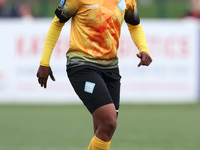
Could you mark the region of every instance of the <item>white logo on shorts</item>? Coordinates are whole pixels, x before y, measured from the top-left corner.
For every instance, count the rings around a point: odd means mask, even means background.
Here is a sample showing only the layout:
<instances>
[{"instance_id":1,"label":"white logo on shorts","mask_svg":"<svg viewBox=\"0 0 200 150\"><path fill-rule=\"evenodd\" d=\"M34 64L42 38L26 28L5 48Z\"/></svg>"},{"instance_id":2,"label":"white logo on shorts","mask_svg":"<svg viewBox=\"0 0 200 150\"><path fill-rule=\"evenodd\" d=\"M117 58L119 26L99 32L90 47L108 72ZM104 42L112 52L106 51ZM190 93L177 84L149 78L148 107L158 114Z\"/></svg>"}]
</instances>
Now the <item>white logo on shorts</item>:
<instances>
[{"instance_id":1,"label":"white logo on shorts","mask_svg":"<svg viewBox=\"0 0 200 150\"><path fill-rule=\"evenodd\" d=\"M88 93L91 93L92 95L95 85L95 83L90 82L86 81L85 84L85 86L84 91Z\"/></svg>"}]
</instances>

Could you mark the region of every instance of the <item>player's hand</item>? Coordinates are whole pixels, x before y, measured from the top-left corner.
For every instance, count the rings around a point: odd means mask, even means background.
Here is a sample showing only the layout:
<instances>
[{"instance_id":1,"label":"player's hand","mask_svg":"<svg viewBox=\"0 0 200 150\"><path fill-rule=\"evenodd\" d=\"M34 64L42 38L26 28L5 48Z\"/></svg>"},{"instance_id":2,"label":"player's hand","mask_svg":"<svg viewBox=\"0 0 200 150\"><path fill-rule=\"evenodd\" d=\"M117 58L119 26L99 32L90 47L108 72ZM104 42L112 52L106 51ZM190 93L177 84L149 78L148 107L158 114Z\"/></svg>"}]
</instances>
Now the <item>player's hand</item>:
<instances>
[{"instance_id":1,"label":"player's hand","mask_svg":"<svg viewBox=\"0 0 200 150\"><path fill-rule=\"evenodd\" d=\"M143 51L139 53L138 52L137 57L140 58L140 64L139 62L138 67L142 66L140 65L149 66L152 61L152 59L148 53Z\"/></svg>"},{"instance_id":2,"label":"player's hand","mask_svg":"<svg viewBox=\"0 0 200 150\"><path fill-rule=\"evenodd\" d=\"M51 67L41 66L40 65L37 73L38 82L41 86L42 87L46 88L47 86L48 75L49 77L50 75L50 77L54 82L55 80L55 79L53 75L53 73L51 69Z\"/></svg>"}]
</instances>

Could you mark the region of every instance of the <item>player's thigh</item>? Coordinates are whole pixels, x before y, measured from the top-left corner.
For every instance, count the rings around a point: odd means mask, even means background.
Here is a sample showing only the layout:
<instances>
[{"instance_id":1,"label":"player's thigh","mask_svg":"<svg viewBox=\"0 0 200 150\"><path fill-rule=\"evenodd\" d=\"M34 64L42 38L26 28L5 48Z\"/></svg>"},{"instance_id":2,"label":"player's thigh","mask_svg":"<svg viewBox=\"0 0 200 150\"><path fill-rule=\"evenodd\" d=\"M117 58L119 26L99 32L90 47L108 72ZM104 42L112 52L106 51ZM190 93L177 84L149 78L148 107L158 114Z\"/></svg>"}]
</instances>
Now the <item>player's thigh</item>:
<instances>
[{"instance_id":1,"label":"player's thigh","mask_svg":"<svg viewBox=\"0 0 200 150\"><path fill-rule=\"evenodd\" d=\"M107 85L109 92L111 96L116 109L116 113L117 112L119 111L120 101L120 82L116 81L113 83L114 82L110 83L110 81Z\"/></svg>"},{"instance_id":2,"label":"player's thigh","mask_svg":"<svg viewBox=\"0 0 200 150\"><path fill-rule=\"evenodd\" d=\"M121 82L121 77L119 73L119 69L117 68L110 70L109 75L106 76L105 81L106 84L109 92L111 96L117 112L118 112L120 103L120 90L121 84L120 80Z\"/></svg>"}]
</instances>

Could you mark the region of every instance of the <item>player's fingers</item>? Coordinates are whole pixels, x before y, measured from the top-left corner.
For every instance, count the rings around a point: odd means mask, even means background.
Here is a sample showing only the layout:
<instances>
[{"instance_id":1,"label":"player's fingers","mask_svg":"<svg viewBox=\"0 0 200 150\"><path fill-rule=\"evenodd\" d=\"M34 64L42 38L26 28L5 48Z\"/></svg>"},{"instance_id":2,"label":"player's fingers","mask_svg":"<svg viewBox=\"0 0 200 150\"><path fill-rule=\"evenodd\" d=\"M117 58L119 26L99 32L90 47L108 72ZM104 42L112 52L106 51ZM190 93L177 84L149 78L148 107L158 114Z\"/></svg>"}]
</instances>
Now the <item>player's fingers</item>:
<instances>
[{"instance_id":1,"label":"player's fingers","mask_svg":"<svg viewBox=\"0 0 200 150\"><path fill-rule=\"evenodd\" d=\"M150 62L148 62L147 61L146 66L149 66L150 64Z\"/></svg>"},{"instance_id":2,"label":"player's fingers","mask_svg":"<svg viewBox=\"0 0 200 150\"><path fill-rule=\"evenodd\" d=\"M48 78L43 78L43 87L46 88L47 86L47 82Z\"/></svg>"},{"instance_id":3,"label":"player's fingers","mask_svg":"<svg viewBox=\"0 0 200 150\"><path fill-rule=\"evenodd\" d=\"M40 80L40 84L42 88L44 84L44 83L43 79L44 81L44 78L41 78Z\"/></svg>"},{"instance_id":4,"label":"player's fingers","mask_svg":"<svg viewBox=\"0 0 200 150\"><path fill-rule=\"evenodd\" d=\"M148 57L147 62L147 66L149 66L150 65L152 61L151 57Z\"/></svg>"},{"instance_id":5,"label":"player's fingers","mask_svg":"<svg viewBox=\"0 0 200 150\"><path fill-rule=\"evenodd\" d=\"M140 63L138 64L138 68L139 67L143 64L141 60Z\"/></svg>"},{"instance_id":6,"label":"player's fingers","mask_svg":"<svg viewBox=\"0 0 200 150\"><path fill-rule=\"evenodd\" d=\"M140 57L140 64L139 62L138 66L139 68L142 64L141 56L142 57L141 53L137 53L136 55L139 59Z\"/></svg>"},{"instance_id":7,"label":"player's fingers","mask_svg":"<svg viewBox=\"0 0 200 150\"><path fill-rule=\"evenodd\" d=\"M147 67L150 61L151 63L150 57L147 55L143 55L141 59L141 60L143 63L143 65L147 65Z\"/></svg>"},{"instance_id":8,"label":"player's fingers","mask_svg":"<svg viewBox=\"0 0 200 150\"><path fill-rule=\"evenodd\" d=\"M41 83L40 80L39 73L36 74L36 75L38 79L38 83L40 84Z\"/></svg>"},{"instance_id":9,"label":"player's fingers","mask_svg":"<svg viewBox=\"0 0 200 150\"><path fill-rule=\"evenodd\" d=\"M145 59L141 59L141 61L138 65L139 68L141 65L146 66L144 65L148 66L151 62L146 58Z\"/></svg>"},{"instance_id":10,"label":"player's fingers","mask_svg":"<svg viewBox=\"0 0 200 150\"><path fill-rule=\"evenodd\" d=\"M52 71L50 67L49 68L48 73L50 77L54 82L55 80L55 79Z\"/></svg>"},{"instance_id":11,"label":"player's fingers","mask_svg":"<svg viewBox=\"0 0 200 150\"><path fill-rule=\"evenodd\" d=\"M135 55L139 58L141 58L141 54L139 53L138 53Z\"/></svg>"},{"instance_id":12,"label":"player's fingers","mask_svg":"<svg viewBox=\"0 0 200 150\"><path fill-rule=\"evenodd\" d=\"M149 57L150 64L152 61L153 61L151 57Z\"/></svg>"},{"instance_id":13,"label":"player's fingers","mask_svg":"<svg viewBox=\"0 0 200 150\"><path fill-rule=\"evenodd\" d=\"M55 79L52 72L50 73L50 77L54 82L55 80Z\"/></svg>"},{"instance_id":14,"label":"player's fingers","mask_svg":"<svg viewBox=\"0 0 200 150\"><path fill-rule=\"evenodd\" d=\"M41 80L38 76L38 82L40 85L41 81Z\"/></svg>"},{"instance_id":15,"label":"player's fingers","mask_svg":"<svg viewBox=\"0 0 200 150\"><path fill-rule=\"evenodd\" d=\"M47 79L44 79L43 82L44 88L48 87L47 86Z\"/></svg>"},{"instance_id":16,"label":"player's fingers","mask_svg":"<svg viewBox=\"0 0 200 150\"><path fill-rule=\"evenodd\" d=\"M43 84L42 83L43 78L39 77L38 80L39 84Z\"/></svg>"},{"instance_id":17,"label":"player's fingers","mask_svg":"<svg viewBox=\"0 0 200 150\"><path fill-rule=\"evenodd\" d=\"M42 88L44 85L46 86L47 79L43 78L38 78L38 81Z\"/></svg>"}]
</instances>

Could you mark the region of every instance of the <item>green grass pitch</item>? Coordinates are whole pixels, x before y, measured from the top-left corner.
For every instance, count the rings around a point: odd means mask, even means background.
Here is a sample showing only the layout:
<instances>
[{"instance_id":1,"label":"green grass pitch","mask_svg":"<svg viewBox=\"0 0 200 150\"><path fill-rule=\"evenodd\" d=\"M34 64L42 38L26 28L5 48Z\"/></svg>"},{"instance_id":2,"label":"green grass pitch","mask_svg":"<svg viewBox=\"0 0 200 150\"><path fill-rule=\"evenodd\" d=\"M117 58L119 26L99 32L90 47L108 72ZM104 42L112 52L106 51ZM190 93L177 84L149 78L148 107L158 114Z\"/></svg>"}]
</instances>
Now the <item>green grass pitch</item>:
<instances>
[{"instance_id":1,"label":"green grass pitch","mask_svg":"<svg viewBox=\"0 0 200 150\"><path fill-rule=\"evenodd\" d=\"M93 135L92 118L84 106L80 105L29 105L31 106L23 105L0 105L0 150L87 150L87 147ZM126 105L121 105L118 121L118 126L112 141L110 150L200 150L200 104L164 105Z\"/></svg>"}]
</instances>

